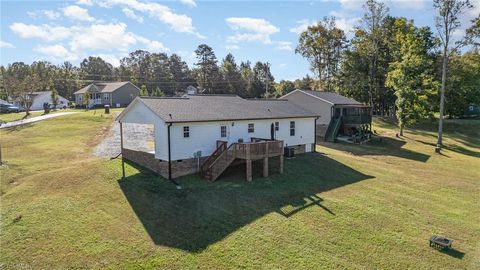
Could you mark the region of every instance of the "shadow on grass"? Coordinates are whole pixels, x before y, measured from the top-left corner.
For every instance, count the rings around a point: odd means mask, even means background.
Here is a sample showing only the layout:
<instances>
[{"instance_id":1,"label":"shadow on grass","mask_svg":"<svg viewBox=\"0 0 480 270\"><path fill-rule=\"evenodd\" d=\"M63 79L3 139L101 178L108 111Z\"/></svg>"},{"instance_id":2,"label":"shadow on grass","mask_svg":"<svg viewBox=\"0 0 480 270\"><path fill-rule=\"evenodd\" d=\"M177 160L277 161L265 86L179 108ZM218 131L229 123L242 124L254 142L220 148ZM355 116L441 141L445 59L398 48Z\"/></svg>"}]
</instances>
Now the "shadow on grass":
<instances>
[{"instance_id":1,"label":"shadow on grass","mask_svg":"<svg viewBox=\"0 0 480 270\"><path fill-rule=\"evenodd\" d=\"M443 148L460 154L467 155L473 157L480 157L480 152L477 152L466 148L456 144L445 144L444 142L443 147ZM418 140L411 138L414 140L420 143L434 147L436 147L436 143L424 141L422 140ZM442 154L442 155L446 156L447 155Z\"/></svg>"},{"instance_id":2,"label":"shadow on grass","mask_svg":"<svg viewBox=\"0 0 480 270\"><path fill-rule=\"evenodd\" d=\"M285 161L285 174L277 174L278 162L270 161L270 178L259 178L260 164L254 164L254 180L250 182L245 182L245 170L243 165L228 169L215 183L208 182L196 176L183 177L179 179L184 189L180 192L176 191L171 183L149 171L132 164L139 169L140 173L119 180L119 184L126 197L148 234L156 245L178 248L190 252L199 252L214 243L223 239L240 228L270 213L277 213L284 217L288 218L309 207L317 207L329 215L335 215L334 210L329 209L321 204L323 200L315 194L337 188L373 177L357 171L339 162L320 154L310 153Z\"/></svg>"},{"instance_id":3,"label":"shadow on grass","mask_svg":"<svg viewBox=\"0 0 480 270\"><path fill-rule=\"evenodd\" d=\"M4 127L0 129L0 130L4 130L7 133L15 132L29 128L34 126L35 123L25 123L27 124L23 124L10 127Z\"/></svg>"},{"instance_id":4,"label":"shadow on grass","mask_svg":"<svg viewBox=\"0 0 480 270\"><path fill-rule=\"evenodd\" d=\"M447 248L439 250L439 252L443 253L455 258L459 259L463 259L463 258L465 254L464 252L451 248Z\"/></svg>"},{"instance_id":5,"label":"shadow on grass","mask_svg":"<svg viewBox=\"0 0 480 270\"><path fill-rule=\"evenodd\" d=\"M366 144L358 145L354 144L342 143L327 143L323 142L319 144L325 147L343 151L347 151L357 156L376 155L383 155L394 156L415 161L426 162L431 156L423 153L417 152L402 148L406 143L405 141L397 139L386 137L382 137L381 141L372 141Z\"/></svg>"}]
</instances>

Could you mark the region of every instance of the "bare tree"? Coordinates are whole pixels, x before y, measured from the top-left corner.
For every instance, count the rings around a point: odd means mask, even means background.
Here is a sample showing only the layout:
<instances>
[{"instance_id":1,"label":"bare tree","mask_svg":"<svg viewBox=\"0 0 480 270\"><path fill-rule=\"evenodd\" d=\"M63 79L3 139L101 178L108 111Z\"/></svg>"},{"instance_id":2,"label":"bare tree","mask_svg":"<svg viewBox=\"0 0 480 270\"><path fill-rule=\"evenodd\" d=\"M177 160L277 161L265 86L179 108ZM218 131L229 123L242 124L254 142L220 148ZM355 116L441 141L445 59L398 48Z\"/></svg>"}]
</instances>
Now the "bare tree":
<instances>
[{"instance_id":1,"label":"bare tree","mask_svg":"<svg viewBox=\"0 0 480 270\"><path fill-rule=\"evenodd\" d=\"M438 128L438 138L436 147L436 151L440 152L443 142L442 138L443 132L443 124L445 101L445 88L447 76L447 71L448 59L451 52L455 50L464 43L462 42L457 42L458 46L453 48L450 47L452 40L451 40L453 32L458 29L461 25L460 19L462 14L467 10L473 7L469 0L434 0L434 8L439 12L435 19L436 25L442 45L443 52L442 53L442 78L440 96L440 116Z\"/></svg>"}]
</instances>

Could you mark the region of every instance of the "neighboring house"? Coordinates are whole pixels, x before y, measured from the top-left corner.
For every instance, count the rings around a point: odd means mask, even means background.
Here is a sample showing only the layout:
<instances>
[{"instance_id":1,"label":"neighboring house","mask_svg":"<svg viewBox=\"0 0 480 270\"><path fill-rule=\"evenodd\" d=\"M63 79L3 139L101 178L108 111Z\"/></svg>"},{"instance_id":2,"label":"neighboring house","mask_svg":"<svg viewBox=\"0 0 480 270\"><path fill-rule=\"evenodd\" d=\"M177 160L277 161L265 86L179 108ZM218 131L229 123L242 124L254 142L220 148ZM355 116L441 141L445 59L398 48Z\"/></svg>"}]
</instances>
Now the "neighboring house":
<instances>
[{"instance_id":1,"label":"neighboring house","mask_svg":"<svg viewBox=\"0 0 480 270\"><path fill-rule=\"evenodd\" d=\"M94 83L90 84L79 90L75 92L75 103L78 105L84 105L85 96L86 92L90 94L90 101L88 105L90 107L94 106L109 105L112 107L124 107L129 105L135 98L135 97L139 96L140 90L137 86L129 82L111 82L105 83Z\"/></svg>"},{"instance_id":2,"label":"neighboring house","mask_svg":"<svg viewBox=\"0 0 480 270\"><path fill-rule=\"evenodd\" d=\"M317 135L323 137L327 141L335 141L338 135L341 135L349 137L361 131L365 131L371 128L371 107L363 104L357 101L343 96L333 92L326 92L306 90L299 90L297 89L279 98L286 99L295 104L304 108L319 116L316 122L317 126Z\"/></svg>"},{"instance_id":3,"label":"neighboring house","mask_svg":"<svg viewBox=\"0 0 480 270\"><path fill-rule=\"evenodd\" d=\"M44 109L43 105L45 104L43 103L53 104L53 102L51 98L51 95L52 91L40 91L36 92L33 92L27 96L32 100L32 105L30 106L30 110L42 110ZM56 108L59 109L67 108L68 107L68 103L69 101L65 98L59 95L58 96L58 100ZM12 103L15 105L19 107L20 108L25 109L19 99L17 99Z\"/></svg>"},{"instance_id":4,"label":"neighboring house","mask_svg":"<svg viewBox=\"0 0 480 270\"><path fill-rule=\"evenodd\" d=\"M470 103L465 113L464 112L464 117L476 117L480 116L480 106L476 104L472 103Z\"/></svg>"},{"instance_id":5,"label":"neighboring house","mask_svg":"<svg viewBox=\"0 0 480 270\"><path fill-rule=\"evenodd\" d=\"M154 126L155 153L140 152L122 148L123 157L151 169L166 178L176 177L201 171L207 179L214 180L235 160L242 160L246 162L247 180L251 180L251 162L263 158L264 170L264 175L268 175L268 158L280 155L280 170L283 170L283 156L284 146L293 148L298 153L314 151L315 141L315 114L286 100L267 100L263 99L251 100L232 95L192 95L184 97L170 98L137 97L117 118L121 126L125 123L150 124Z\"/></svg>"}]
</instances>

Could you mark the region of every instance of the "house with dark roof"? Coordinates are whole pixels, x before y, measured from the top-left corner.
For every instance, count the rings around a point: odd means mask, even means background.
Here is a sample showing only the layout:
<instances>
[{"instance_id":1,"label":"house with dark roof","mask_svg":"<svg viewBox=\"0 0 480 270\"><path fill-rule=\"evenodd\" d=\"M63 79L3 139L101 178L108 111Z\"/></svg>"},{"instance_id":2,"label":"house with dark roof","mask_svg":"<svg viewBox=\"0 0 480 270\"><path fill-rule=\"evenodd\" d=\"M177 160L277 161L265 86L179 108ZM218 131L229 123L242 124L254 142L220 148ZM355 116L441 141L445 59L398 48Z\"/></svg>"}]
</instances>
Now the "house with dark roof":
<instances>
[{"instance_id":1,"label":"house with dark roof","mask_svg":"<svg viewBox=\"0 0 480 270\"><path fill-rule=\"evenodd\" d=\"M138 95L139 97L140 89L130 82L99 82L97 83L92 83L75 92L75 101L77 105L84 105L90 107L96 106L109 105L112 107L124 107L129 105ZM89 104L85 104L87 92L89 95Z\"/></svg>"},{"instance_id":2,"label":"house with dark roof","mask_svg":"<svg viewBox=\"0 0 480 270\"><path fill-rule=\"evenodd\" d=\"M124 148L122 138L122 157L148 168L169 179L200 171L207 179L216 180L233 162L245 162L247 180L252 180L252 162L261 161L263 165L263 176L269 175L269 158L277 157L282 172L284 147L296 154L315 151L315 126L316 114L301 107L287 100L251 99L245 99L235 95L187 95L183 97L160 98L148 97L138 97L117 117L121 130L123 125L132 124L149 124L154 126L154 153L143 152Z\"/></svg>"},{"instance_id":3,"label":"house with dark roof","mask_svg":"<svg viewBox=\"0 0 480 270\"><path fill-rule=\"evenodd\" d=\"M339 138L348 142L361 142L369 137L371 126L371 107L363 104L353 99L331 92L304 90L297 89L281 97L280 99L288 100L293 103L319 116L316 122L317 135L323 137L327 141L333 142Z\"/></svg>"}]
</instances>

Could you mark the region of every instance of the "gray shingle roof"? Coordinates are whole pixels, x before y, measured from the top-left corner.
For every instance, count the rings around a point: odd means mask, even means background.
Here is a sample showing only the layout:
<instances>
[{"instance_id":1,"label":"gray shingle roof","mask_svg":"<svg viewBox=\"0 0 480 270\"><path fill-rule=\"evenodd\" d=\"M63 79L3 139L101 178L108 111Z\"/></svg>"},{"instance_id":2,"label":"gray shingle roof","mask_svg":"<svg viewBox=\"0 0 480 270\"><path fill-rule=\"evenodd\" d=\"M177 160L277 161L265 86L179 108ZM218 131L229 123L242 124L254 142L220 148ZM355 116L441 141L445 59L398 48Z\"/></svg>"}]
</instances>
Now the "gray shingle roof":
<instances>
[{"instance_id":1,"label":"gray shingle roof","mask_svg":"<svg viewBox=\"0 0 480 270\"><path fill-rule=\"evenodd\" d=\"M346 97L343 96L333 92L314 91L308 90L299 90L308 94L313 95L328 102L332 103L336 105L361 105L363 104L353 99Z\"/></svg>"},{"instance_id":2,"label":"gray shingle roof","mask_svg":"<svg viewBox=\"0 0 480 270\"><path fill-rule=\"evenodd\" d=\"M192 95L184 98L156 98L140 97L141 101L144 103L157 114L166 122L195 122L212 121L235 120L270 119L277 118L286 118L315 117L316 115L286 100L266 100L258 99L254 100L248 99L244 99L238 96L228 95Z\"/></svg>"},{"instance_id":3,"label":"gray shingle roof","mask_svg":"<svg viewBox=\"0 0 480 270\"><path fill-rule=\"evenodd\" d=\"M126 84L131 83L129 82L110 82L108 83L94 83L90 84L79 90L74 93L75 94L82 94L88 92L86 91L93 92L99 92L104 93L113 92L115 91Z\"/></svg>"}]
</instances>

